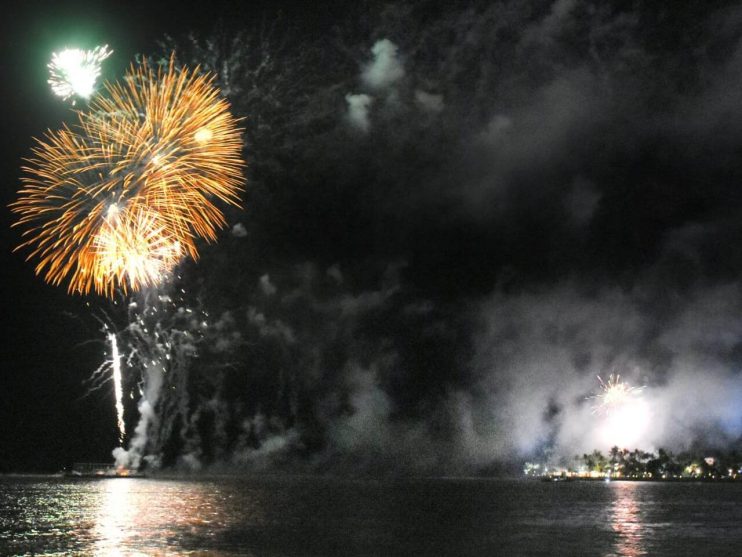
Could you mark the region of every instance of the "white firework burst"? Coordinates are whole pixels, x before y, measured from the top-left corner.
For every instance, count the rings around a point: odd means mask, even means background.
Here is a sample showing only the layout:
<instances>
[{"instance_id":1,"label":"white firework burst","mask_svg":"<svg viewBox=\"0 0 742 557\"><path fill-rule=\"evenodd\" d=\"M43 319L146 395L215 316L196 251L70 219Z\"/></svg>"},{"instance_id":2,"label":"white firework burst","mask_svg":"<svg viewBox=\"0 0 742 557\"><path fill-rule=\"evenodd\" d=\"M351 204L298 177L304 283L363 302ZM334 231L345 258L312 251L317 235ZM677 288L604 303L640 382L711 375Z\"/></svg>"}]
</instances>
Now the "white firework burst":
<instances>
[{"instance_id":1,"label":"white firework burst","mask_svg":"<svg viewBox=\"0 0 742 557\"><path fill-rule=\"evenodd\" d=\"M48 81L54 94L66 100L75 97L87 99L94 93L96 83L101 73L101 63L113 53L106 44L90 50L76 49L66 49L52 54L52 60L48 65L50 72L50 77Z\"/></svg>"}]
</instances>

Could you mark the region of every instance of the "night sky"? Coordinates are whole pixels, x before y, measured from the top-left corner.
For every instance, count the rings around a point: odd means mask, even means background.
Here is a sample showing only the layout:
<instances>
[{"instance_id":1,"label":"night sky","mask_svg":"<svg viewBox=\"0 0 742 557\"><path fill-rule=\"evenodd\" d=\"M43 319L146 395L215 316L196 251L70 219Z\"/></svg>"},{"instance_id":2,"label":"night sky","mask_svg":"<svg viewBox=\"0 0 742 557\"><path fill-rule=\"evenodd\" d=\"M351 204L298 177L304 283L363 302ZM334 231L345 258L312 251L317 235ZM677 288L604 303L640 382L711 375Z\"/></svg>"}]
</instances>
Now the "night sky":
<instances>
[{"instance_id":1,"label":"night sky","mask_svg":"<svg viewBox=\"0 0 742 557\"><path fill-rule=\"evenodd\" d=\"M651 423L630 441L645 449L735 448L742 433L742 188L742 7L732 2L688 2L668 9L650 2L447 2L419 1L401 4L327 2L316 8L279 2L194 4L55 3L53 8L25 3L4 25L3 206L13 201L33 137L72 119L69 107L51 95L45 66L54 49L108 43L116 52L103 68L106 80L119 77L137 53L162 58L174 47L179 62L211 70L245 127L247 179L243 210L226 209L228 224L217 244L203 245L201 261L183 263L176 278L158 292L182 292L178 302L208 313L210 324L183 386L165 394L156 410L164 435L145 449L162 464L180 469L335 471L339 473L478 473L530 458L607 448L589 408L600 376L616 373L644 389ZM20 236L6 207L0 227L5 305L0 391L0 471L55 470L74 461L108 461L117 442L111 385L86 396L85 380L108 355L98 317L126 326L123 297L117 305L96 296L72 296L43 282L14 248ZM127 370L127 432L135 435L138 369Z\"/></svg>"}]
</instances>

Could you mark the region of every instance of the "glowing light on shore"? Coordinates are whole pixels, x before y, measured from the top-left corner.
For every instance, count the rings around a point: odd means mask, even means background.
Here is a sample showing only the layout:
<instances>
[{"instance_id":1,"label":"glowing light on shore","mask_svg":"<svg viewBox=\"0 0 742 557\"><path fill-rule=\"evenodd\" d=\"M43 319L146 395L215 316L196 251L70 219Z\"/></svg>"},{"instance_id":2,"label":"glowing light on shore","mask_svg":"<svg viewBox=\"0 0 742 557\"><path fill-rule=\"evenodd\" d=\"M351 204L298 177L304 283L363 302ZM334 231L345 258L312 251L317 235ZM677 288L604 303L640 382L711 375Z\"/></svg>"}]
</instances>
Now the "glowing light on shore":
<instances>
[{"instance_id":1,"label":"glowing light on shore","mask_svg":"<svg viewBox=\"0 0 742 557\"><path fill-rule=\"evenodd\" d=\"M108 336L111 345L112 357L112 373L114 385L115 400L115 404L117 416L117 424L119 432L119 442L123 445L125 434L124 409L123 402L123 392L121 366L121 357L119 351L116 335L110 332Z\"/></svg>"},{"instance_id":2,"label":"glowing light on shore","mask_svg":"<svg viewBox=\"0 0 742 557\"><path fill-rule=\"evenodd\" d=\"M105 44L92 50L68 49L53 53L51 61L48 65L50 72L50 77L48 81L54 94L66 100L75 96L86 99L94 93L96 83L101 73L101 63L113 53Z\"/></svg>"}]
</instances>

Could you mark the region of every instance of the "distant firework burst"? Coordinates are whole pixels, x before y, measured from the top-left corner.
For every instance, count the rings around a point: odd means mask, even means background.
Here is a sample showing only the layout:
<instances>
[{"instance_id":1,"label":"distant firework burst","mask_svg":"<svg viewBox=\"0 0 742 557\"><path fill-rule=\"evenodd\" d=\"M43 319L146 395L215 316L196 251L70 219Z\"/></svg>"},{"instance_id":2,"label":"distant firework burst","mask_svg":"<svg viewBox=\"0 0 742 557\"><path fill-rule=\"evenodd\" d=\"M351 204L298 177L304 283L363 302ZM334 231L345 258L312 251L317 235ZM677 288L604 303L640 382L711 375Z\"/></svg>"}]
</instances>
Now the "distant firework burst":
<instances>
[{"instance_id":1,"label":"distant firework burst","mask_svg":"<svg viewBox=\"0 0 742 557\"><path fill-rule=\"evenodd\" d=\"M68 49L53 53L51 61L48 65L50 72L50 77L48 81L55 95L67 100L76 96L87 99L94 93L96 83L101 73L101 63L114 52L105 45L96 47L92 50Z\"/></svg>"},{"instance_id":2,"label":"distant firework burst","mask_svg":"<svg viewBox=\"0 0 742 557\"><path fill-rule=\"evenodd\" d=\"M622 381L620 375L611 374L606 382L599 376L597 377L600 384L600 392L590 398L598 401L593 407L594 412L608 411L629 401L634 397L641 393L643 387L633 387Z\"/></svg>"},{"instance_id":3,"label":"distant firework burst","mask_svg":"<svg viewBox=\"0 0 742 557\"><path fill-rule=\"evenodd\" d=\"M243 182L242 137L227 101L221 98L211 76L193 70L176 68L172 57L169 63L155 69L146 61L131 68L120 82L105 85L103 92L92 97L87 111L78 112L78 124L49 133L38 144L24 169L23 186L11 209L18 217L15 225L25 228L20 248L31 250L28 259L36 260L35 271L54 286L66 282L71 293L87 293L92 291L112 297L117 287L127 291L158 283L183 256L198 257L196 241L199 237L212 242L226 222L219 204L238 205Z\"/></svg>"},{"instance_id":4,"label":"distant firework burst","mask_svg":"<svg viewBox=\"0 0 742 557\"><path fill-rule=\"evenodd\" d=\"M601 439L606 445L622 447L636 446L637 443L646 442L646 435L652 414L651 405L641 395L644 387L634 387L622 381L620 375L611 374L606 382L599 375L600 389L599 393L589 398L597 401L591 410L600 416L595 422Z\"/></svg>"}]
</instances>

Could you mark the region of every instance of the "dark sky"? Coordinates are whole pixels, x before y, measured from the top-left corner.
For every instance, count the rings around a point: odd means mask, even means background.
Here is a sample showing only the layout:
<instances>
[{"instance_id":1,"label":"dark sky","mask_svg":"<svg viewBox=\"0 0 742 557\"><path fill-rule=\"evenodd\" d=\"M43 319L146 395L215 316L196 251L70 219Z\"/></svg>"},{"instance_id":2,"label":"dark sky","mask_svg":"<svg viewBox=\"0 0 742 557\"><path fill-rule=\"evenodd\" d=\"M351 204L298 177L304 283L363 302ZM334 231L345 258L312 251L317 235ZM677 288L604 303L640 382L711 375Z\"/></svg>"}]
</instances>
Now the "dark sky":
<instances>
[{"instance_id":1,"label":"dark sky","mask_svg":"<svg viewBox=\"0 0 742 557\"><path fill-rule=\"evenodd\" d=\"M36 136L70 118L68 109L48 92L45 67L51 51L63 45L108 43L116 51L103 73L115 80L136 53L160 53L156 40L172 34L180 61L216 69L218 82L245 123L249 169L244 211L228 210L229 228L217 244L204 247L202 262L182 267L182 285L215 322L190 373L177 418L162 403L160 420L179 432L157 447L166 462L180 466L285 467L452 472L487 470L492 463L545 453L568 454L604 444L600 423L586 428L597 374L618 373L642 386L652 425L628 441L647 447L734 446L742 432L742 298L741 293L742 181L742 9L732 2L689 2L669 10L650 2L632 3L561 0L499 3L325 3L318 7L274 3L147 4L55 3L53 8L24 4L5 25L7 75L3 83L7 128L3 138L4 206L15 198L21 165ZM4 299L0 469L52 469L74 460L107 460L117 439L109 387L84 398L84 380L106 355L96 315L119 310L95 296L81 298L44 284L13 248L19 237L5 209L2 224ZM184 38L191 30L203 39L196 47ZM273 25L267 44L254 38ZM227 357L230 369L215 366Z\"/></svg>"},{"instance_id":2,"label":"dark sky","mask_svg":"<svg viewBox=\"0 0 742 557\"><path fill-rule=\"evenodd\" d=\"M20 239L19 231L10 229L12 214L5 208L1 224L3 284L6 292L3 324L2 377L3 402L0 406L0 469L53 469L73 460L108 460L116 436L110 392L80 400L85 390L82 384L105 354L105 347L98 339L98 326L87 303L102 303L94 298L69 297L63 288L50 287L33 274L33 265L25 263L22 254L11 252ZM47 85L47 64L52 51L69 46L93 47L98 44L110 44L117 54L105 70L105 78L112 78L129 64L135 54L153 51L155 41L165 34L210 27L224 11L217 8L221 5L247 19L252 5L261 13L269 3L246 2L237 7L221 2L210 3L211 10L204 14L199 3L179 2L175 5L159 2L84 2L20 2L11 8L12 16L2 19L6 75L2 90L5 112L2 145L3 207L15 199L21 173L22 158L28 156L35 137L69 119L69 106L54 98Z\"/></svg>"}]
</instances>

